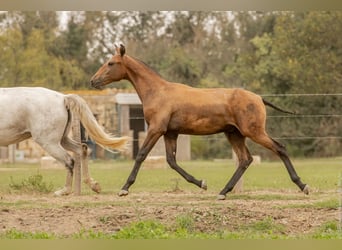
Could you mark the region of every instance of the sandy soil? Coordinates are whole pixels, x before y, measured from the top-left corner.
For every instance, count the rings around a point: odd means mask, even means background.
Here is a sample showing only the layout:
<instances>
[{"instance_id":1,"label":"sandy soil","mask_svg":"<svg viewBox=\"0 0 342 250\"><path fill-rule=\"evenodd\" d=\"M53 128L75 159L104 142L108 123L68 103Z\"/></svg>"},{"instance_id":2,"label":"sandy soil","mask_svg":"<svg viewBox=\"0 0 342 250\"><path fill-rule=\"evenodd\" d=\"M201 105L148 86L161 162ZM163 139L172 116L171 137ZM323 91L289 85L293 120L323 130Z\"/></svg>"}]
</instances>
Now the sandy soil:
<instances>
[{"instance_id":1,"label":"sandy soil","mask_svg":"<svg viewBox=\"0 0 342 250\"><path fill-rule=\"evenodd\" d=\"M56 197L52 195L26 195L6 194L0 196L0 233L13 229L30 232L47 232L62 235L69 235L85 230L99 231L107 233L112 233L117 231L133 222L144 220L155 220L169 226L175 225L176 219L182 216L191 216L195 222L195 229L205 232L211 232L221 230L231 231L267 218L272 218L275 223L283 225L288 235L299 235L314 232L326 221L339 220L339 209L325 208L320 208L313 206L332 194L322 194L318 196L305 196L301 193L266 192L245 192L241 195L233 195L222 201L216 200L216 194L207 192L192 193L179 191L181 192L155 193L131 193L125 197L119 197L113 194L98 194L75 196ZM271 200L263 200L264 194L270 195L275 198ZM286 196L286 201L282 198L276 198Z\"/></svg>"}]
</instances>

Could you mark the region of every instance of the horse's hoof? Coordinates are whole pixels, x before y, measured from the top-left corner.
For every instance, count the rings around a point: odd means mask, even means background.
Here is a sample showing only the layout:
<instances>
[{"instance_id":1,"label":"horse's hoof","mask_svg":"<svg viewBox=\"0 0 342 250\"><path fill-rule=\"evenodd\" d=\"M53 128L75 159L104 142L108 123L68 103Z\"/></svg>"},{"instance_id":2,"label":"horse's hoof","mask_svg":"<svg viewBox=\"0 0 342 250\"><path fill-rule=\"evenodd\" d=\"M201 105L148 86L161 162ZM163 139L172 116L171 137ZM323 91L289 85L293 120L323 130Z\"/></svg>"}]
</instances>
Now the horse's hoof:
<instances>
[{"instance_id":1,"label":"horse's hoof","mask_svg":"<svg viewBox=\"0 0 342 250\"><path fill-rule=\"evenodd\" d=\"M226 196L226 195L219 194L217 198L219 200L225 200Z\"/></svg>"},{"instance_id":2,"label":"horse's hoof","mask_svg":"<svg viewBox=\"0 0 342 250\"><path fill-rule=\"evenodd\" d=\"M205 180L202 180L201 183L201 188L205 190L207 190L207 185Z\"/></svg>"},{"instance_id":3,"label":"horse's hoof","mask_svg":"<svg viewBox=\"0 0 342 250\"><path fill-rule=\"evenodd\" d=\"M70 194L72 193L65 188L62 188L62 189L55 191L54 194L56 196L65 196Z\"/></svg>"},{"instance_id":4,"label":"horse's hoof","mask_svg":"<svg viewBox=\"0 0 342 250\"><path fill-rule=\"evenodd\" d=\"M127 196L129 192L127 191L129 190L120 190L120 193L119 191L118 196Z\"/></svg>"},{"instance_id":5,"label":"horse's hoof","mask_svg":"<svg viewBox=\"0 0 342 250\"><path fill-rule=\"evenodd\" d=\"M63 194L62 190L58 190L54 192L54 195L57 196L62 196Z\"/></svg>"},{"instance_id":6,"label":"horse's hoof","mask_svg":"<svg viewBox=\"0 0 342 250\"><path fill-rule=\"evenodd\" d=\"M309 186L307 185L306 184L303 190L304 194L309 195Z\"/></svg>"}]
</instances>

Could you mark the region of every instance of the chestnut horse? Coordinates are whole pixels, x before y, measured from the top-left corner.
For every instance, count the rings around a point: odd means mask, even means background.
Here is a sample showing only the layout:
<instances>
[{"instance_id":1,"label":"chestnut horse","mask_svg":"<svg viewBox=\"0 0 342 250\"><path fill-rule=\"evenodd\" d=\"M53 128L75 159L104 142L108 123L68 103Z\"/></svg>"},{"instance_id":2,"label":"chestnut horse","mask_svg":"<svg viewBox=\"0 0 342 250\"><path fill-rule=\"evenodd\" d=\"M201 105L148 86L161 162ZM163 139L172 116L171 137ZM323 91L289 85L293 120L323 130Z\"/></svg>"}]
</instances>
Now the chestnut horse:
<instances>
[{"instance_id":1,"label":"chestnut horse","mask_svg":"<svg viewBox=\"0 0 342 250\"><path fill-rule=\"evenodd\" d=\"M66 195L71 193L74 162L73 158L66 150L82 155L82 166L83 181L96 192L100 191L100 185L90 177L88 169L83 163L86 156L82 154L81 144L68 137L71 124L72 114L78 114L81 122L92 139L104 148L119 149L125 147L128 137L115 137L107 134L97 122L86 102L82 98L77 95L71 94L66 95L46 88L38 87L14 87L12 88L0 88L0 108L1 112L0 121L0 146L6 146L10 144L18 143L26 139L31 138L43 148L48 153L57 160L65 165L67 169L67 174L66 183L64 188L55 192L56 195Z\"/></svg>"},{"instance_id":2,"label":"chestnut horse","mask_svg":"<svg viewBox=\"0 0 342 250\"><path fill-rule=\"evenodd\" d=\"M250 164L253 159L245 143L246 137L274 152L283 161L292 180L305 194L309 193L308 185L302 183L293 166L283 145L268 136L265 130L266 118L265 104L283 112L288 112L281 109L264 100L259 96L251 92L238 88L214 88L204 89L194 88L183 84L166 81L143 62L126 54L124 45L120 45L120 47L116 46L116 54L103 64L91 79L91 85L97 89L107 84L125 79L132 83L143 105L144 116L148 126L147 136L137 155L134 166L126 182L119 193L119 196L127 195L129 187L134 183L140 167L150 151L160 137L164 137L167 161L170 166L189 182L194 184L201 188L207 190L206 181L197 179L182 169L176 162L177 138L179 134L205 135L223 132L231 144L238 158L239 164L237 169L226 185L219 194L218 199L225 199L227 193L231 191Z\"/></svg>"}]
</instances>

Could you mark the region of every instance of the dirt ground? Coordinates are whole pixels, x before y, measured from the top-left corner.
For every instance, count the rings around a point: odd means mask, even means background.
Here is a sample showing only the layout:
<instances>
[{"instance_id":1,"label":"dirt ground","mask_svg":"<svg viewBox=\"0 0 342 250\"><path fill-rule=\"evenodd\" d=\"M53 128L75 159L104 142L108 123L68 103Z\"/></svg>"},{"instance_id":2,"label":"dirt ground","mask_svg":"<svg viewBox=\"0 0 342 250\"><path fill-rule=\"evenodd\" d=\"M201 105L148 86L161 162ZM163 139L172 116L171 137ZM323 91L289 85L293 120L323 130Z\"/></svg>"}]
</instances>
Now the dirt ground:
<instances>
[{"instance_id":1,"label":"dirt ground","mask_svg":"<svg viewBox=\"0 0 342 250\"><path fill-rule=\"evenodd\" d=\"M56 197L52 195L26 195L6 194L0 196L0 233L13 229L26 232L47 232L62 235L69 235L85 230L100 231L106 233L113 233L133 222L148 220L158 221L168 226L172 226L180 216L190 216L194 219L195 229L207 233L220 230L233 231L242 227L271 217L275 223L283 225L287 235L298 235L313 232L327 221L338 220L340 211L336 208L327 208L316 206L317 202L324 201L325 197L331 197L331 194L322 194L314 196L305 196L301 193L267 192L262 191L246 192L240 195L227 196L226 200L222 201L216 200L216 194L207 192L199 192L195 193L182 192L149 193L131 193L125 197L119 197L114 194L93 194L89 195ZM267 200L261 197L275 197ZM283 196L287 198L278 198Z\"/></svg>"}]
</instances>

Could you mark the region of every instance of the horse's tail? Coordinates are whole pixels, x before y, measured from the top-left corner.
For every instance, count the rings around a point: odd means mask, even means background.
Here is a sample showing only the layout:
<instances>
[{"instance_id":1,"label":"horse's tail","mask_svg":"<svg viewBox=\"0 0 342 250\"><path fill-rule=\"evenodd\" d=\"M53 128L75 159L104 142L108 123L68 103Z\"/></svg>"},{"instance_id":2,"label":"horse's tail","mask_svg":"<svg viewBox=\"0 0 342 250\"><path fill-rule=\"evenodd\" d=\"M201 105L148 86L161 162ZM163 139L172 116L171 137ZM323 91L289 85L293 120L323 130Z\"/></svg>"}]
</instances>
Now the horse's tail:
<instances>
[{"instance_id":1,"label":"horse's tail","mask_svg":"<svg viewBox=\"0 0 342 250\"><path fill-rule=\"evenodd\" d=\"M130 137L115 137L106 133L96 120L94 116L86 102L79 95L69 94L64 97L64 102L67 109L71 110L72 113L77 113L79 116L82 124L88 133L91 138L104 148L110 151L110 149L124 150Z\"/></svg>"},{"instance_id":2,"label":"horse's tail","mask_svg":"<svg viewBox=\"0 0 342 250\"><path fill-rule=\"evenodd\" d=\"M262 100L264 104L273 108L276 110L280 111L284 113L291 114L296 114L296 112L295 112L284 110L265 100L263 98Z\"/></svg>"}]
</instances>

